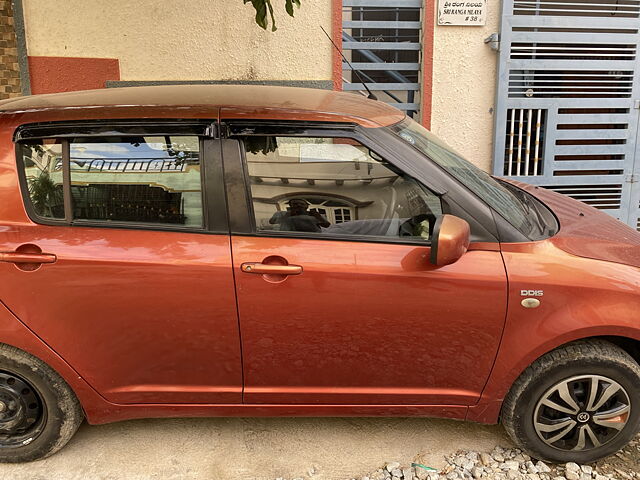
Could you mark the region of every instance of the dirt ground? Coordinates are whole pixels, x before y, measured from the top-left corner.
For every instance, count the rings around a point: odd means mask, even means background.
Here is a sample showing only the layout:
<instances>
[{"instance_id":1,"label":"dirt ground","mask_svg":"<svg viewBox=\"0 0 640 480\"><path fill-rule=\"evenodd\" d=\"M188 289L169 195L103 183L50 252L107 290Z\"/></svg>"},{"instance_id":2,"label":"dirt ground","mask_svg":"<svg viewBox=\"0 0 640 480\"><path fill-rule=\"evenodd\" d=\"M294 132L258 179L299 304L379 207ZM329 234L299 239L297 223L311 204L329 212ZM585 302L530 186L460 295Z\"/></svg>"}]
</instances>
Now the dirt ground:
<instances>
[{"instance_id":1,"label":"dirt ground","mask_svg":"<svg viewBox=\"0 0 640 480\"><path fill-rule=\"evenodd\" d=\"M201 419L136 420L100 426L82 425L77 434L63 450L48 459L28 464L0 465L0 479L13 480L140 480L144 479L271 480L280 477L287 479L342 480L361 477L392 461L408 464L415 460L436 468L444 467L444 456L459 450L491 451L496 445L511 446L502 427L435 419L396 418L210 418ZM640 437L622 453L599 463L616 475L615 468L626 472L640 471Z\"/></svg>"},{"instance_id":2,"label":"dirt ground","mask_svg":"<svg viewBox=\"0 0 640 480\"><path fill-rule=\"evenodd\" d=\"M612 474L621 480L625 480L624 473L633 472L640 472L640 435L638 435L626 448L610 457L597 462L598 469L604 473Z\"/></svg>"},{"instance_id":3,"label":"dirt ground","mask_svg":"<svg viewBox=\"0 0 640 480\"><path fill-rule=\"evenodd\" d=\"M489 450L498 444L508 444L503 428L446 420L403 418L210 418L193 419L137 420L99 426L82 425L76 435L66 447L50 458L28 464L0 465L0 478L8 480L67 480L196 479L217 480L294 478L301 477L316 480L351 479L371 472L390 461L409 462L417 458L435 467L445 466L443 456L460 448L467 449Z\"/></svg>"}]
</instances>

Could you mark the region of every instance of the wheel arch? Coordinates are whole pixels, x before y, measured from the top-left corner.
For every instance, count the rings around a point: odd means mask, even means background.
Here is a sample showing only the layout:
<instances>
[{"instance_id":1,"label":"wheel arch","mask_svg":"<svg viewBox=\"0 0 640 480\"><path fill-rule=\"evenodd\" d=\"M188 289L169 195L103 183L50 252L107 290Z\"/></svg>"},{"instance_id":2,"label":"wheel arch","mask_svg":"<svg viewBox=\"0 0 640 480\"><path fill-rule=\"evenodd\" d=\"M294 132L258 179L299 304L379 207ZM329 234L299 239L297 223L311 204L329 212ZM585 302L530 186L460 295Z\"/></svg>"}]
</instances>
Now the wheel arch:
<instances>
[{"instance_id":1,"label":"wheel arch","mask_svg":"<svg viewBox=\"0 0 640 480\"><path fill-rule=\"evenodd\" d=\"M91 421L92 417L102 411L109 405L67 362L25 325L0 301L0 343L16 348L36 358L46 364L65 380L78 399L87 419Z\"/></svg>"},{"instance_id":2,"label":"wheel arch","mask_svg":"<svg viewBox=\"0 0 640 480\"><path fill-rule=\"evenodd\" d=\"M610 342L617 346L623 350L627 353L640 365L640 340L632 338L619 336L602 336L598 337L593 337L591 338L605 340Z\"/></svg>"},{"instance_id":3,"label":"wheel arch","mask_svg":"<svg viewBox=\"0 0 640 480\"><path fill-rule=\"evenodd\" d=\"M640 332L632 331L602 332L598 330L587 333L575 332L569 335L554 338L521 356L517 362L511 364L511 369L502 365L502 374L495 371L501 369L499 358L477 405L469 407L466 420L492 424L499 423L503 401L515 383L530 365L548 353L574 343L598 340L604 340L617 346L627 353L640 365Z\"/></svg>"}]
</instances>

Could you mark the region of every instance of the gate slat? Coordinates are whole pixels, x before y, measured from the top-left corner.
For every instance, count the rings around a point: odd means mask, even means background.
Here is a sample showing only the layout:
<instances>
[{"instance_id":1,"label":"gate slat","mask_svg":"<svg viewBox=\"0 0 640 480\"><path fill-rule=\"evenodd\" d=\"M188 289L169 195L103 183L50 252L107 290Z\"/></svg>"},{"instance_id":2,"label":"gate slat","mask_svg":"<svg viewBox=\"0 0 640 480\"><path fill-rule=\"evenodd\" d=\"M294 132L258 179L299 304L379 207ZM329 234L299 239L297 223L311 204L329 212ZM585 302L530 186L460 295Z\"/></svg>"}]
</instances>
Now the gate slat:
<instances>
[{"instance_id":1,"label":"gate slat","mask_svg":"<svg viewBox=\"0 0 640 480\"><path fill-rule=\"evenodd\" d=\"M620 155L631 154L633 153L627 145L623 144L611 144L609 145L556 145L554 150L556 155Z\"/></svg>"}]
</instances>

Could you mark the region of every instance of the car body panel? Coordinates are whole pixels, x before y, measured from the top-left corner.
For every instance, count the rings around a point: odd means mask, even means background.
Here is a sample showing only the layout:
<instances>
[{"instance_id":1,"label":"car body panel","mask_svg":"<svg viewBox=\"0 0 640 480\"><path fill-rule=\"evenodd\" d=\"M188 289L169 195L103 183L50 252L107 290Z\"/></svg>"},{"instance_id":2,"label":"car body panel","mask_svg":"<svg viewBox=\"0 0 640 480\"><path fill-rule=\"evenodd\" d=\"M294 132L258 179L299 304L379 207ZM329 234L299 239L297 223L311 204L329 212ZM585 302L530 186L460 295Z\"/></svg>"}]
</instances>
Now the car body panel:
<instances>
[{"instance_id":1,"label":"car body panel","mask_svg":"<svg viewBox=\"0 0 640 480\"><path fill-rule=\"evenodd\" d=\"M530 364L544 354L560 346L577 340L595 337L619 337L640 341L640 327L638 317L640 309L640 271L636 267L578 257L567 253L555 246L551 240L519 244L502 244L502 252L510 281L509 311L502 341L492 374L478 405L470 408L468 419L490 423L497 421L501 404L511 385ZM522 290L538 290L544 293L538 297L541 303L539 308L527 309L520 304L523 299Z\"/></svg>"},{"instance_id":2,"label":"car body panel","mask_svg":"<svg viewBox=\"0 0 640 480\"><path fill-rule=\"evenodd\" d=\"M82 377L106 398L117 403L241 403L242 381L239 338L228 236L188 233L102 228L26 225L11 227L0 232L0 251L11 252L25 244L37 245L43 252L56 255L57 262L45 264L35 271L24 271L10 263L0 263L0 297L16 316L76 368Z\"/></svg>"},{"instance_id":3,"label":"car body panel","mask_svg":"<svg viewBox=\"0 0 640 480\"><path fill-rule=\"evenodd\" d=\"M216 110L223 106L226 117L259 119L339 122L354 123L367 127L387 126L401 121L405 114L383 102L371 101L359 95L326 90L284 87L271 87L228 85L192 85L187 88L183 86L159 86L151 88L130 87L126 88L91 90L16 98L0 102L0 114L37 113L39 119L48 112L58 112L59 120L75 116L73 112L81 112L81 118L87 118L87 111L94 118L120 118L118 112L136 111L141 119L154 110L169 110L174 118L192 118L200 112Z\"/></svg>"},{"instance_id":4,"label":"car body panel","mask_svg":"<svg viewBox=\"0 0 640 480\"><path fill-rule=\"evenodd\" d=\"M425 404L468 405L476 403L492 367L503 326L507 291L506 278L500 253L491 251L472 251L451 266L435 267L429 263L430 248L412 245L301 239L232 236L233 253L242 336L245 379L244 401L248 403L385 404ZM239 266L245 262L260 262L271 256L281 256L290 264L303 266L302 274L275 281L261 275L242 272Z\"/></svg>"},{"instance_id":5,"label":"car body panel","mask_svg":"<svg viewBox=\"0 0 640 480\"><path fill-rule=\"evenodd\" d=\"M526 191L540 200L552 210L560 222L560 231L550 239L551 243L563 250L574 255L598 260L602 260L640 267L640 233L604 212L553 191L535 186L511 181L509 182Z\"/></svg>"}]
</instances>

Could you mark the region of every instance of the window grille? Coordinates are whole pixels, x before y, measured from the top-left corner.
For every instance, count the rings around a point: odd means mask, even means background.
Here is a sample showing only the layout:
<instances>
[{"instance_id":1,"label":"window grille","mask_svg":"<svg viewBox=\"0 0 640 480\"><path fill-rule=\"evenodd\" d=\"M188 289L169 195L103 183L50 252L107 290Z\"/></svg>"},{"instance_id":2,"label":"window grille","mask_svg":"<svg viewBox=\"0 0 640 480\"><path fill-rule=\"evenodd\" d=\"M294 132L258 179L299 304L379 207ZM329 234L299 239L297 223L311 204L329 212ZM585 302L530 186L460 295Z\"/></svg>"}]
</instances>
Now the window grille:
<instances>
[{"instance_id":1,"label":"window grille","mask_svg":"<svg viewBox=\"0 0 640 480\"><path fill-rule=\"evenodd\" d=\"M366 84L381 100L391 104L413 116L419 111L419 99L421 80L422 0L343 0L343 52L360 74ZM343 66L343 89L347 91L365 91L364 86L345 62Z\"/></svg>"},{"instance_id":2,"label":"window grille","mask_svg":"<svg viewBox=\"0 0 640 480\"><path fill-rule=\"evenodd\" d=\"M504 175L513 176L536 176L542 174L542 143L544 139L544 122L546 115L543 109L514 109L507 111L507 138L506 144Z\"/></svg>"}]
</instances>

